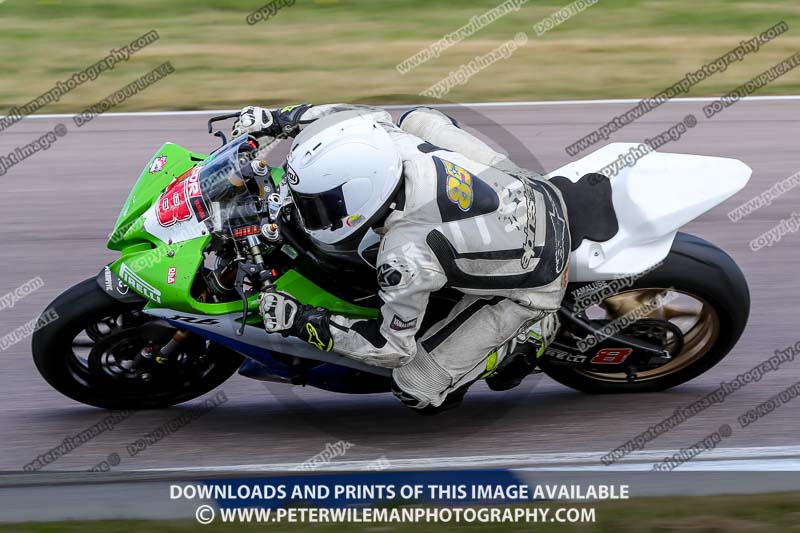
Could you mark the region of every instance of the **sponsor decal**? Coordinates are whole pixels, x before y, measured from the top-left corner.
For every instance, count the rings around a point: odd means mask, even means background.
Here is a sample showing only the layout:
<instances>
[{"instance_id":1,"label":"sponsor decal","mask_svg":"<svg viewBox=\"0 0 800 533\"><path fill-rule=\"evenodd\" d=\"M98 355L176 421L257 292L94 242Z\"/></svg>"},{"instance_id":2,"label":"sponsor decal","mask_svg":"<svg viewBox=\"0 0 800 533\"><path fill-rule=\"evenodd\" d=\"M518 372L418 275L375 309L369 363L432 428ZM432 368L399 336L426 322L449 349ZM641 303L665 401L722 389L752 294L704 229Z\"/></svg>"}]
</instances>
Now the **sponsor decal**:
<instances>
[{"instance_id":1,"label":"sponsor decal","mask_svg":"<svg viewBox=\"0 0 800 533\"><path fill-rule=\"evenodd\" d=\"M104 270L104 287L107 292L113 292L113 285L112 274L110 269L107 265Z\"/></svg>"},{"instance_id":2,"label":"sponsor decal","mask_svg":"<svg viewBox=\"0 0 800 533\"><path fill-rule=\"evenodd\" d=\"M589 361L593 364L620 364L624 362L631 353L633 353L633 349L629 348L605 348L598 351L594 357Z\"/></svg>"},{"instance_id":3,"label":"sponsor decal","mask_svg":"<svg viewBox=\"0 0 800 533\"><path fill-rule=\"evenodd\" d=\"M165 166L167 160L167 156L162 155L153 160L153 161L149 168L149 173L154 174L162 171Z\"/></svg>"},{"instance_id":4,"label":"sponsor decal","mask_svg":"<svg viewBox=\"0 0 800 533\"><path fill-rule=\"evenodd\" d=\"M122 295L126 295L129 291L129 288L120 278L117 282L117 286L116 288L118 292Z\"/></svg>"},{"instance_id":5,"label":"sponsor decal","mask_svg":"<svg viewBox=\"0 0 800 533\"><path fill-rule=\"evenodd\" d=\"M241 238L246 237L252 235L256 235L260 234L260 226L256 224L257 225L249 225L241 226L233 228L232 233L235 238Z\"/></svg>"},{"instance_id":6,"label":"sponsor decal","mask_svg":"<svg viewBox=\"0 0 800 533\"><path fill-rule=\"evenodd\" d=\"M581 364L585 362L588 357L582 354L574 354L570 352L564 351L551 346L546 349L544 353L544 356L552 359L574 363Z\"/></svg>"},{"instance_id":7,"label":"sponsor decal","mask_svg":"<svg viewBox=\"0 0 800 533\"><path fill-rule=\"evenodd\" d=\"M176 273L177 269L173 266L174 267L169 267L167 277L167 283L170 284L174 284L176 280Z\"/></svg>"},{"instance_id":8,"label":"sponsor decal","mask_svg":"<svg viewBox=\"0 0 800 533\"><path fill-rule=\"evenodd\" d=\"M294 186L299 184L299 178L294 170L287 164L286 165L285 172L285 176L289 184Z\"/></svg>"},{"instance_id":9,"label":"sponsor decal","mask_svg":"<svg viewBox=\"0 0 800 533\"><path fill-rule=\"evenodd\" d=\"M105 290L109 293L113 293L115 291L121 295L125 295L129 292L129 287L120 279L118 279L115 287L114 281L114 277L112 272L107 265L104 269L104 286Z\"/></svg>"},{"instance_id":10,"label":"sponsor decal","mask_svg":"<svg viewBox=\"0 0 800 533\"><path fill-rule=\"evenodd\" d=\"M351 215L346 219L345 224L349 227L354 227L364 222L364 218L362 215L358 214L353 214L355 215Z\"/></svg>"},{"instance_id":11,"label":"sponsor decal","mask_svg":"<svg viewBox=\"0 0 800 533\"><path fill-rule=\"evenodd\" d=\"M404 320L398 316L394 315L390 323L390 329L397 331L401 331L415 327L417 322L417 318L409 320Z\"/></svg>"},{"instance_id":12,"label":"sponsor decal","mask_svg":"<svg viewBox=\"0 0 800 533\"><path fill-rule=\"evenodd\" d=\"M605 280L599 280L601 281L596 281L578 288L572 291L573 298L578 299L583 295L591 293L598 292L605 288L608 284Z\"/></svg>"},{"instance_id":13,"label":"sponsor decal","mask_svg":"<svg viewBox=\"0 0 800 533\"><path fill-rule=\"evenodd\" d=\"M391 265L387 264L383 264L378 267L378 272L377 276L379 285L382 288L388 288L400 284L402 277L402 273Z\"/></svg>"},{"instance_id":14,"label":"sponsor decal","mask_svg":"<svg viewBox=\"0 0 800 533\"><path fill-rule=\"evenodd\" d=\"M157 289L140 277L134 272L123 262L120 266L120 277L126 284L145 297L158 303L161 303L161 291Z\"/></svg>"},{"instance_id":15,"label":"sponsor decal","mask_svg":"<svg viewBox=\"0 0 800 533\"><path fill-rule=\"evenodd\" d=\"M450 201L458 206L460 210L466 212L472 207L473 201L473 176L465 169L446 160L442 160L447 176L447 196Z\"/></svg>"},{"instance_id":16,"label":"sponsor decal","mask_svg":"<svg viewBox=\"0 0 800 533\"><path fill-rule=\"evenodd\" d=\"M330 339L327 345L321 339L317 330L314 325L310 323L306 323L306 327L305 328L308 334L307 342L318 349L322 351L330 351L333 345L332 339Z\"/></svg>"},{"instance_id":17,"label":"sponsor decal","mask_svg":"<svg viewBox=\"0 0 800 533\"><path fill-rule=\"evenodd\" d=\"M533 180L525 180L518 178L524 186L523 190L526 202L527 216L523 226L524 235L523 254L520 262L523 269L535 268L534 260L541 256L542 251L545 247L545 242L536 243L536 193L541 195L547 210L546 222L551 226L552 241L554 275L552 279L563 273L569 255L570 239L560 200L553 191L552 186L544 182Z\"/></svg>"},{"instance_id":18,"label":"sponsor decal","mask_svg":"<svg viewBox=\"0 0 800 533\"><path fill-rule=\"evenodd\" d=\"M571 243L568 231L568 226L560 207L556 206L561 204L559 199L551 190L547 189L547 193L550 199L549 215L548 219L553 228L555 251L554 255L556 272L561 272L564 267L568 257L568 250Z\"/></svg>"},{"instance_id":19,"label":"sponsor decal","mask_svg":"<svg viewBox=\"0 0 800 533\"><path fill-rule=\"evenodd\" d=\"M198 220L198 221L202 221L209 217L203 198L201 196L197 197L191 198L192 208Z\"/></svg>"},{"instance_id":20,"label":"sponsor decal","mask_svg":"<svg viewBox=\"0 0 800 533\"><path fill-rule=\"evenodd\" d=\"M199 172L193 172L187 179L173 182L160 197L156 209L158 223L164 227L169 227L178 222L182 222L191 219L193 214L199 222L208 218L208 211L204 202L199 181Z\"/></svg>"},{"instance_id":21,"label":"sponsor decal","mask_svg":"<svg viewBox=\"0 0 800 533\"><path fill-rule=\"evenodd\" d=\"M167 319L169 320L179 321L191 324L200 325L218 325L221 321L214 319L179 315L175 315Z\"/></svg>"},{"instance_id":22,"label":"sponsor decal","mask_svg":"<svg viewBox=\"0 0 800 533\"><path fill-rule=\"evenodd\" d=\"M523 189L526 205L526 217L522 228L524 233L523 255L519 261L523 269L528 269L532 262L536 257L537 246L536 245L536 201L534 189L523 180L518 178L523 185Z\"/></svg>"}]
</instances>

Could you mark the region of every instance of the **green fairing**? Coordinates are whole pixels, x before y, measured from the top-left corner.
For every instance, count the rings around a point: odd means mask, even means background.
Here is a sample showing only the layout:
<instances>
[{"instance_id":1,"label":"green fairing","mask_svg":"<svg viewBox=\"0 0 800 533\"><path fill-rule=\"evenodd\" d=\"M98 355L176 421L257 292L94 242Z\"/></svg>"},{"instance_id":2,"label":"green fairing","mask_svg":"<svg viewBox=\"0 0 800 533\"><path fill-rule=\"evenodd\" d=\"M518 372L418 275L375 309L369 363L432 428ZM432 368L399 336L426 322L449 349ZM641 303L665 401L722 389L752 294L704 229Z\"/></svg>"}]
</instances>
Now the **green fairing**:
<instances>
[{"instance_id":1,"label":"green fairing","mask_svg":"<svg viewBox=\"0 0 800 533\"><path fill-rule=\"evenodd\" d=\"M283 168L279 167L272 167L270 174L274 184L277 188L279 186L283 178L285 172L284 172Z\"/></svg>"},{"instance_id":2,"label":"green fairing","mask_svg":"<svg viewBox=\"0 0 800 533\"><path fill-rule=\"evenodd\" d=\"M123 207L107 244L108 248L115 250L120 250L129 245L131 234L140 229L143 222L141 215L152 205L155 200L172 181L199 162L209 156L191 152L173 143L166 143L157 151L144 168L129 195ZM156 173L151 174L149 170L155 159L165 155L166 161L164 168Z\"/></svg>"},{"instance_id":3,"label":"green fairing","mask_svg":"<svg viewBox=\"0 0 800 533\"><path fill-rule=\"evenodd\" d=\"M143 229L143 215L153 204L168 185L176 178L208 156L193 153L175 144L167 143L150 160L137 181L125 204L107 244L110 249L119 250L122 255L109 266L112 272L124 279L119 273L123 264L145 282L161 293L149 294L132 286L132 290L149 299L146 308L167 308L182 312L210 315L219 315L241 312L241 302L207 303L196 300L191 294L191 288L203 258L203 253L212 236L208 235L172 244L165 243ZM355 305L340 299L321 288L294 270L289 270L276 281L277 288L291 294L303 303L326 308L334 313L357 318L371 318L377 316L377 310ZM167 156L166 164L161 171L154 173L148 171L156 157ZM273 167L271 177L277 186L283 177L283 169ZM248 299L248 307L251 312L258 314L257 294ZM175 268L174 283L167 283L170 268Z\"/></svg>"},{"instance_id":4,"label":"green fairing","mask_svg":"<svg viewBox=\"0 0 800 533\"><path fill-rule=\"evenodd\" d=\"M290 293L302 303L325 308L337 314L359 318L372 318L378 316L378 311L372 308L368 308L352 304L340 299L321 288L294 270L289 270L276 281L276 286L280 290Z\"/></svg>"}]
</instances>

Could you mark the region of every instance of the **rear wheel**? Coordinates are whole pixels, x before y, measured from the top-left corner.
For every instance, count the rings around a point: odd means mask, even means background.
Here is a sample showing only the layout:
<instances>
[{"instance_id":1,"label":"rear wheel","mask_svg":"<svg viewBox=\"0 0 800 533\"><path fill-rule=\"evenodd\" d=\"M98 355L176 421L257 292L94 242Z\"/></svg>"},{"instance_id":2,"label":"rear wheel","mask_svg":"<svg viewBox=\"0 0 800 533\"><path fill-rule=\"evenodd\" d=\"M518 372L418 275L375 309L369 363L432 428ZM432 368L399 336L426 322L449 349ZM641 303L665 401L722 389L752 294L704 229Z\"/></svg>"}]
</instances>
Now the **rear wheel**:
<instances>
[{"instance_id":1,"label":"rear wheel","mask_svg":"<svg viewBox=\"0 0 800 533\"><path fill-rule=\"evenodd\" d=\"M144 304L121 302L111 297L91 278L69 289L52 302L48 309L54 309L58 318L34 332L32 350L36 366L46 381L61 393L79 402L107 409L137 409L162 408L190 400L211 391L230 377L242 363L244 357L196 336L188 336L167 361L156 357L158 350L174 336L177 330L149 317L141 311Z\"/></svg>"},{"instance_id":2,"label":"rear wheel","mask_svg":"<svg viewBox=\"0 0 800 533\"><path fill-rule=\"evenodd\" d=\"M662 346L672 356L669 362L656 368L637 372L635 381L630 382L626 373L603 373L559 365L544 359L539 365L550 377L563 384L581 391L594 393L641 392L661 391L686 382L707 371L725 357L738 341L746 325L750 306L749 290L743 274L736 263L723 251L705 240L679 232L669 254L661 266L637 280L630 286L608 297L597 305L584 310L591 320L612 321L649 302L660 295L667 303L629 325L622 333Z\"/></svg>"}]
</instances>

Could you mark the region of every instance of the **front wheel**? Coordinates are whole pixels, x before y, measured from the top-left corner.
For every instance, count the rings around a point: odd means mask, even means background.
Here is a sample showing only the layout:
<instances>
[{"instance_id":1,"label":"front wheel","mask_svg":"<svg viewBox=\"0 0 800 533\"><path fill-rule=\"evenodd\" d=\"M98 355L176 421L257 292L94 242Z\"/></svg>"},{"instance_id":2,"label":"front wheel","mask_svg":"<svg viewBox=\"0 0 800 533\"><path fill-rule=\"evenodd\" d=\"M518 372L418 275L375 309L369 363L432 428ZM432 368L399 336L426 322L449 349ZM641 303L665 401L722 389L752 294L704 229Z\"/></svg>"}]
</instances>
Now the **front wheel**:
<instances>
[{"instance_id":1,"label":"front wheel","mask_svg":"<svg viewBox=\"0 0 800 533\"><path fill-rule=\"evenodd\" d=\"M57 318L34 332L32 346L34 361L40 373L48 383L61 393L79 402L106 409L139 409L162 408L190 400L209 392L227 380L243 362L242 356L195 336L187 337L168 361L157 360L158 349L171 339L177 330L142 313L143 304L118 301L110 296L99 286L93 277L65 291L50 304L48 310L54 310Z\"/></svg>"},{"instance_id":2,"label":"front wheel","mask_svg":"<svg viewBox=\"0 0 800 533\"><path fill-rule=\"evenodd\" d=\"M738 341L746 326L750 305L749 290L743 274L736 263L723 251L707 241L685 233L678 233L668 256L660 266L585 311L587 317L593 320L612 321L649 302L659 295L670 302L628 326L622 333L654 343L658 343L671 354L671 361L661 366L638 373L631 383L625 373L603 373L559 365L545 359L539 365L551 378L571 388L590 393L653 392L667 389L686 382L707 371L725 357Z\"/></svg>"}]
</instances>

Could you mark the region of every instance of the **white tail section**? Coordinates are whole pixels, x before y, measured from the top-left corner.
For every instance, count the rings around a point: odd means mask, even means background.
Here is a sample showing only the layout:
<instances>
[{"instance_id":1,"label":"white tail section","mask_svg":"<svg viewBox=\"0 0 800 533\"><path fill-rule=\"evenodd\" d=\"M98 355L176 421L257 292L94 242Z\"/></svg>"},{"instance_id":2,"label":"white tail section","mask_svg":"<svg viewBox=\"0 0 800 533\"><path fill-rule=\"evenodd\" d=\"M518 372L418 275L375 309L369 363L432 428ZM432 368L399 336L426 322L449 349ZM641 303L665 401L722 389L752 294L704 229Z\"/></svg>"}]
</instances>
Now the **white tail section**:
<instances>
[{"instance_id":1,"label":"white tail section","mask_svg":"<svg viewBox=\"0 0 800 533\"><path fill-rule=\"evenodd\" d=\"M752 171L745 163L734 159L670 153L650 152L611 178L612 198L620 228L615 236L604 242L583 241L571 257L570 281L593 281L641 273L666 258L678 229L722 202L743 188L748 181ZM584 174L597 172L637 145L630 143L612 143L580 159L550 173L550 177L563 176L576 183Z\"/></svg>"}]
</instances>

